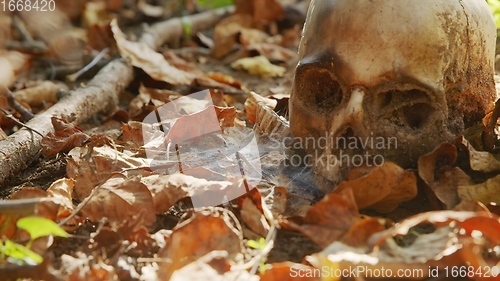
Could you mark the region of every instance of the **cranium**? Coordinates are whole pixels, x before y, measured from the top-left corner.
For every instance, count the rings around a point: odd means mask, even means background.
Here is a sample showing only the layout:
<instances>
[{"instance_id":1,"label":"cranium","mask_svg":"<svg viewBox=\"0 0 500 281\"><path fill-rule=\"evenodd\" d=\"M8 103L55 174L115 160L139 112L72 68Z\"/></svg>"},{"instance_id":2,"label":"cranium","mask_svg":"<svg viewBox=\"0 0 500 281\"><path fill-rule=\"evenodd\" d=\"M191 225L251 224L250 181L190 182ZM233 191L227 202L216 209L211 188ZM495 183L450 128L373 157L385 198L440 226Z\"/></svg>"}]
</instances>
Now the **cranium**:
<instances>
[{"instance_id":1,"label":"cranium","mask_svg":"<svg viewBox=\"0 0 500 281\"><path fill-rule=\"evenodd\" d=\"M332 182L340 181L352 166L347 162L357 155L356 167L361 159L368 165L381 164L365 162L372 156L380 156L378 160L393 161L404 167L412 167L420 156L436 147L440 142L450 139L470 125L480 121L491 108L495 99L494 66L496 31L494 20L484 0L313 0L310 5L299 49L299 62L296 69L290 104L290 122L292 134L314 160L316 173ZM326 141L329 145L320 145Z\"/></svg>"}]
</instances>

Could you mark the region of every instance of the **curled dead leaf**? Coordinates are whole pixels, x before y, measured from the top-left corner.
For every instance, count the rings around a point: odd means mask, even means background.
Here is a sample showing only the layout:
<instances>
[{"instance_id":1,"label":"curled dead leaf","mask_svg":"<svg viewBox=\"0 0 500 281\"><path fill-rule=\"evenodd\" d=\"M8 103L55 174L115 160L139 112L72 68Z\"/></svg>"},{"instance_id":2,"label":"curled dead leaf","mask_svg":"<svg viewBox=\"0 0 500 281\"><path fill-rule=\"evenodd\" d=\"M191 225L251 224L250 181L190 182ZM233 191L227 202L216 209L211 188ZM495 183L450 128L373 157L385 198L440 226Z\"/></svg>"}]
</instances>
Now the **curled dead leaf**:
<instances>
[{"instance_id":1,"label":"curled dead leaf","mask_svg":"<svg viewBox=\"0 0 500 281\"><path fill-rule=\"evenodd\" d=\"M128 41L125 37L125 35L118 26L116 19L111 22L111 27L121 56L129 60L133 66L140 68L143 70L154 79L172 84L173 85L189 85L194 80L196 76L192 74L179 69L171 65L162 54L156 52L145 43Z\"/></svg>"},{"instance_id":2,"label":"curled dead leaf","mask_svg":"<svg viewBox=\"0 0 500 281\"><path fill-rule=\"evenodd\" d=\"M309 238L314 242L320 246L325 247L340 238L350 229L350 227L360 219L358 209L354 200L353 192L349 187L337 193L330 193L312 207L308 211L301 224L298 224L292 221L282 221L283 225L300 232Z\"/></svg>"},{"instance_id":3,"label":"curled dead leaf","mask_svg":"<svg viewBox=\"0 0 500 281\"><path fill-rule=\"evenodd\" d=\"M232 183L227 181L219 181L202 179L178 173L180 174L164 175L153 175L146 177L142 177L141 182L146 185L152 194L156 213L159 214L167 211L178 201L183 198L189 197L195 194L202 197L205 192L210 192L210 190L223 190L233 185Z\"/></svg>"},{"instance_id":4,"label":"curled dead leaf","mask_svg":"<svg viewBox=\"0 0 500 281\"><path fill-rule=\"evenodd\" d=\"M272 64L266 57L262 56L255 56L257 57L243 58L238 60L232 63L231 67L238 70L245 70L249 73L253 75L258 75L262 77L282 77L286 71L286 68Z\"/></svg>"},{"instance_id":5,"label":"curled dead leaf","mask_svg":"<svg viewBox=\"0 0 500 281\"><path fill-rule=\"evenodd\" d=\"M473 170L483 172L496 172L500 171L500 155L495 155L489 152L485 151L478 151L463 137L458 137L457 142L468 150L470 159L470 165Z\"/></svg>"},{"instance_id":6,"label":"curled dead leaf","mask_svg":"<svg viewBox=\"0 0 500 281\"><path fill-rule=\"evenodd\" d=\"M453 166L457 158L457 149L453 144L447 142L443 143L433 151L431 153L421 156L418 161L418 172L423 181L428 185L438 199L445 204L448 209L454 208L460 201L458 196L457 189L460 185L469 185L473 184L472 179L459 168Z\"/></svg>"},{"instance_id":7,"label":"curled dead leaf","mask_svg":"<svg viewBox=\"0 0 500 281\"><path fill-rule=\"evenodd\" d=\"M367 208L372 208L380 212L391 212L402 202L408 201L417 195L417 191L416 176L411 172L403 169L396 164L391 162L385 162L383 165L367 170L363 167L363 172L359 173L358 169L353 169L348 176L348 180L340 183L334 193L341 192L346 189L352 189L356 203L360 209ZM359 177L353 175L355 174L362 175Z\"/></svg>"},{"instance_id":8,"label":"curled dead leaf","mask_svg":"<svg viewBox=\"0 0 500 281\"><path fill-rule=\"evenodd\" d=\"M68 154L69 157L66 169L67 176L75 180L74 194L76 199L80 201L87 197L98 184L105 180L114 172L143 167L149 167L149 163L147 159L131 157L124 153L118 151L114 148L107 145L94 147L90 141L86 146L73 148Z\"/></svg>"},{"instance_id":9,"label":"curled dead leaf","mask_svg":"<svg viewBox=\"0 0 500 281\"><path fill-rule=\"evenodd\" d=\"M256 122L257 108L262 106L266 106L270 108L270 109L274 109L277 105L277 101L276 100L263 97L254 92L250 92L249 96L245 102L245 111L247 115L249 122L254 123ZM260 106L259 103L263 103Z\"/></svg>"},{"instance_id":10,"label":"curled dead leaf","mask_svg":"<svg viewBox=\"0 0 500 281\"><path fill-rule=\"evenodd\" d=\"M152 195L147 187L137 179L127 179L123 176L118 174L109 179L99 187L87 202L82 202L84 205L81 211L84 216L88 217L91 221L95 222L99 221L102 217L106 217L110 222L117 223L122 223L125 221L130 220L133 216L140 217L144 225L149 226L153 224L156 220Z\"/></svg>"},{"instance_id":11,"label":"curled dead leaf","mask_svg":"<svg viewBox=\"0 0 500 281\"><path fill-rule=\"evenodd\" d=\"M482 183L477 184L473 185L472 180L468 185L464 185L458 186L458 196L461 201L474 200L472 201L480 202L487 205L491 203L496 204L496 205L500 204L500 174L494 177L489 179Z\"/></svg>"},{"instance_id":12,"label":"curled dead leaf","mask_svg":"<svg viewBox=\"0 0 500 281\"><path fill-rule=\"evenodd\" d=\"M208 212L197 213L191 218L176 227L170 236L166 247L160 251L159 256L167 259L171 262L160 268L158 275L161 280L168 280L173 274L177 270L213 251L223 251L227 252L227 260L235 261L241 251L242 244L241 235L231 224L227 216L217 216Z\"/></svg>"},{"instance_id":13,"label":"curled dead leaf","mask_svg":"<svg viewBox=\"0 0 500 281\"><path fill-rule=\"evenodd\" d=\"M56 132L49 132L42 140L42 150L44 157L51 157L59 153L64 152L64 153L68 152L75 147L79 147L83 145L90 137L84 133L83 133L81 129L73 124L67 122L66 120L55 117L51 117L51 121Z\"/></svg>"}]
</instances>

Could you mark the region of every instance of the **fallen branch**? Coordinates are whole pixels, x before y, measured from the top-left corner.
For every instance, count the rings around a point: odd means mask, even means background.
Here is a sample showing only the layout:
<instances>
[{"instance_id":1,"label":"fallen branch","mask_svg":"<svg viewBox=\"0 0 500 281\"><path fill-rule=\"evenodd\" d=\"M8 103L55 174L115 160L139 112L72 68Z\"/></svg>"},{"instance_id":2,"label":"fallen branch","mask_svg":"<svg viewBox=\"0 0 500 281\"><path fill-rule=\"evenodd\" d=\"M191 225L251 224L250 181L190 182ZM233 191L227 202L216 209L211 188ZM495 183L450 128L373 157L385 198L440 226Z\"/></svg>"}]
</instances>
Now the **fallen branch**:
<instances>
[{"instance_id":1,"label":"fallen branch","mask_svg":"<svg viewBox=\"0 0 500 281\"><path fill-rule=\"evenodd\" d=\"M133 67L121 59L116 59L104 67L87 85L72 92L46 111L34 117L26 126L34 128L44 136L53 131L51 120L52 116L63 117L78 125L100 111L109 112L115 108L118 103L118 95L133 80ZM11 135L7 139L0 141L0 186L3 186L7 179L14 175L15 173L24 169L39 156L41 149L41 143L42 137L23 128ZM212 27L219 21L233 11L232 7L205 12L182 18L176 18L155 24L144 33L140 40L155 49L166 43L178 41L184 36L185 24L189 22L191 31L195 32Z\"/></svg>"}]
</instances>

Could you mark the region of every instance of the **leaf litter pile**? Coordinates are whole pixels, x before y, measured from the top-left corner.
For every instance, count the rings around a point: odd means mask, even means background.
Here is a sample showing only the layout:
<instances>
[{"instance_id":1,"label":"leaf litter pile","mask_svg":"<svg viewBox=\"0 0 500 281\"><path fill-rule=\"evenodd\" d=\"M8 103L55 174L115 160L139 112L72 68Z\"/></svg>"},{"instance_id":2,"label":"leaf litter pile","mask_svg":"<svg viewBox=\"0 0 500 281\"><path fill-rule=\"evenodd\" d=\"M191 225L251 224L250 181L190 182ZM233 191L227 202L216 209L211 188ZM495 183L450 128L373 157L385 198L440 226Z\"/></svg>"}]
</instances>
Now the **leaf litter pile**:
<instances>
[{"instance_id":1,"label":"leaf litter pile","mask_svg":"<svg viewBox=\"0 0 500 281\"><path fill-rule=\"evenodd\" d=\"M286 116L290 85L296 61L295 54L308 1L236 1L234 8L229 1L162 1L80 0L72 2L56 1L56 12L0 12L0 190L4 199L0 203L0 275L2 280L34 279L53 280L357 280L371 279L500 280L500 160L496 130L500 105L479 124L420 158L413 169L404 169L389 161L378 167L354 168L332 193L325 194L315 188L310 169L290 166L291 149L286 140L290 133ZM257 144L245 153L244 145ZM150 116L157 117L156 122L146 122Z\"/></svg>"}]
</instances>

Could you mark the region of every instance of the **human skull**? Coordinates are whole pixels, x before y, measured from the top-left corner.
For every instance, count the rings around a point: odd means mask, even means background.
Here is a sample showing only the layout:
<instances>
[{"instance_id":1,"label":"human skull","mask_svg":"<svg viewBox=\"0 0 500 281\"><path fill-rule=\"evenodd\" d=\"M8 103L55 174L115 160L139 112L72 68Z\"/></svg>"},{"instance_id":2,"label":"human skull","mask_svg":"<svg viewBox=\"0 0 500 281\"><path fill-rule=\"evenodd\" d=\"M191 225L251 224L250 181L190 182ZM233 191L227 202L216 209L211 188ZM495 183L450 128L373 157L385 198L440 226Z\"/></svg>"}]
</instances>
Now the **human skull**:
<instances>
[{"instance_id":1,"label":"human skull","mask_svg":"<svg viewBox=\"0 0 500 281\"><path fill-rule=\"evenodd\" d=\"M296 69L290 104L290 123L292 134L314 161L316 173L331 182L339 182L353 165L358 166L361 158L367 166L380 164L380 160L393 161L404 167L409 167L415 164L418 157L432 150L441 142L449 139L463 131L465 127L480 121L492 107L495 98L494 65L496 30L494 20L484 0L312 0L310 5L299 48L299 62ZM377 163L368 163L375 156L379 156ZM351 162L356 155L361 156L355 163Z\"/></svg>"}]
</instances>

